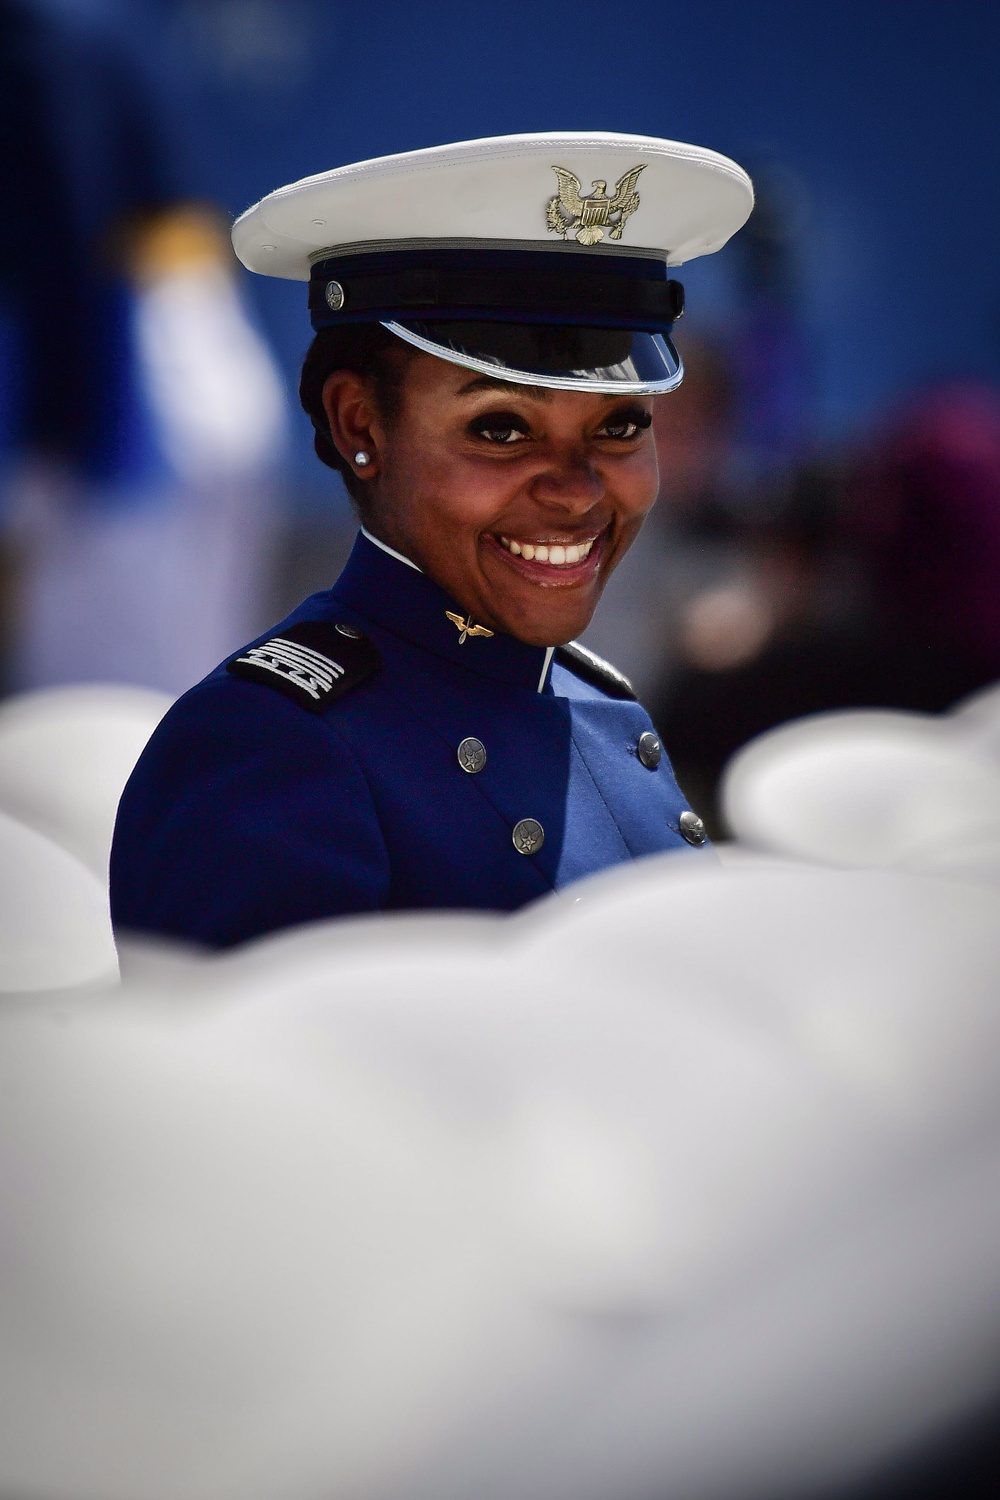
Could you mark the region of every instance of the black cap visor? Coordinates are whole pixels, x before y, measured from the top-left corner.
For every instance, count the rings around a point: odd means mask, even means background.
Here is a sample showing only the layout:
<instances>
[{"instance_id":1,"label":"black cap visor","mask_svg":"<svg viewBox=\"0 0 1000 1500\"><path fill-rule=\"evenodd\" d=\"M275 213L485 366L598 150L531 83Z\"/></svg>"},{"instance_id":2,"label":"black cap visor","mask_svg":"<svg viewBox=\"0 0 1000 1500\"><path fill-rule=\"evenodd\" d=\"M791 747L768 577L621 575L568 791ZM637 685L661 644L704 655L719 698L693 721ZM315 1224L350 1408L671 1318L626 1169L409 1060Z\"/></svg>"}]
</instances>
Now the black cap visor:
<instances>
[{"instance_id":1,"label":"black cap visor","mask_svg":"<svg viewBox=\"0 0 1000 1500\"><path fill-rule=\"evenodd\" d=\"M385 327L412 346L454 364L506 381L560 390L576 390L599 394L654 394L674 390L683 380L683 364L669 337L662 333L614 328L591 328L560 324L498 322L382 320Z\"/></svg>"}]
</instances>

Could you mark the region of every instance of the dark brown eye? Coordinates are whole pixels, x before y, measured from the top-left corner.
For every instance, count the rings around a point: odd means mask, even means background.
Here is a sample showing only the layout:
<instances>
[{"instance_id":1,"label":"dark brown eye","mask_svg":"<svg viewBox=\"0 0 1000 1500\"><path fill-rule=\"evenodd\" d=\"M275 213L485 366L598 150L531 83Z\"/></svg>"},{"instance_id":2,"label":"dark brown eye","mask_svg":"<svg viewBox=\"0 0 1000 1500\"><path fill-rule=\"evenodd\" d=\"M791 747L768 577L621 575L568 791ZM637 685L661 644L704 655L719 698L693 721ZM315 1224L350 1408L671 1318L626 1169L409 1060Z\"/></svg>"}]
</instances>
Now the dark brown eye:
<instances>
[{"instance_id":1,"label":"dark brown eye","mask_svg":"<svg viewBox=\"0 0 1000 1500\"><path fill-rule=\"evenodd\" d=\"M599 435L616 440L629 440L650 427L652 420L651 414L640 408L633 408L616 414L606 422Z\"/></svg>"},{"instance_id":2,"label":"dark brown eye","mask_svg":"<svg viewBox=\"0 0 1000 1500\"><path fill-rule=\"evenodd\" d=\"M513 445L529 436L527 427L522 418L508 412L485 413L468 424L470 433L497 445Z\"/></svg>"}]
</instances>

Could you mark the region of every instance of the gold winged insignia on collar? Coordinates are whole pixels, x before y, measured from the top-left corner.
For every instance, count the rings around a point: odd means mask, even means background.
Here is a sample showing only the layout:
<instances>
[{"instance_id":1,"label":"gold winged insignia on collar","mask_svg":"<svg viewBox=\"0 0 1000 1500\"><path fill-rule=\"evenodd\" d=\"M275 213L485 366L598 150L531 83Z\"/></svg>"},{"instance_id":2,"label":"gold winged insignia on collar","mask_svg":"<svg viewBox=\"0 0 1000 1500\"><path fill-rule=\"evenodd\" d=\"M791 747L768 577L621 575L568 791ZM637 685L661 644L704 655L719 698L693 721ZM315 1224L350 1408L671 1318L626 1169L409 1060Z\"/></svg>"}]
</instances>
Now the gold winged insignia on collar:
<instances>
[{"instance_id":1,"label":"gold winged insignia on collar","mask_svg":"<svg viewBox=\"0 0 1000 1500\"><path fill-rule=\"evenodd\" d=\"M606 180L593 180L591 193L582 195L580 180L568 169L553 165L560 189L548 202L546 208L547 230L560 234L564 240L569 232L574 231L576 240L583 245L594 245L602 239L606 228L610 228L610 239L620 241L626 220L639 207L640 198L635 186L640 173L646 168L644 163L630 169L618 180L613 197L607 194Z\"/></svg>"},{"instance_id":2,"label":"gold winged insignia on collar","mask_svg":"<svg viewBox=\"0 0 1000 1500\"><path fill-rule=\"evenodd\" d=\"M446 617L459 629L459 645L463 644L469 636L492 637L495 632L481 625L474 624L470 613L467 618L457 613L445 610Z\"/></svg>"}]
</instances>

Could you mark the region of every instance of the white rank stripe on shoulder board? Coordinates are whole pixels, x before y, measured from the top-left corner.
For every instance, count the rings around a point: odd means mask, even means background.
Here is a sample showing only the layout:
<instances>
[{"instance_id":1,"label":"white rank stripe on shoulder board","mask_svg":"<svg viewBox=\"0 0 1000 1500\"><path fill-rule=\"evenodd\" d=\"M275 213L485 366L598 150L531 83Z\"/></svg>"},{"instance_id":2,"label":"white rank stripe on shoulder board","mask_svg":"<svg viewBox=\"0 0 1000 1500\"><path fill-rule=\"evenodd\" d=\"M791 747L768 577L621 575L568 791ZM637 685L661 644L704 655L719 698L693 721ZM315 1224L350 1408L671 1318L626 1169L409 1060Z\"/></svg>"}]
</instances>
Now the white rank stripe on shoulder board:
<instances>
[{"instance_id":1,"label":"white rank stripe on shoulder board","mask_svg":"<svg viewBox=\"0 0 1000 1500\"><path fill-rule=\"evenodd\" d=\"M275 689L307 709L318 712L373 675L381 667L381 659L375 645L355 626L327 621L303 621L289 627L277 635L250 647L226 665L230 675Z\"/></svg>"},{"instance_id":2,"label":"white rank stripe on shoulder board","mask_svg":"<svg viewBox=\"0 0 1000 1500\"><path fill-rule=\"evenodd\" d=\"M250 648L245 656L238 658L238 662L256 665L285 678L308 693L316 701L330 691L336 681L346 673L341 664L307 647L301 646L282 637L276 637L260 646Z\"/></svg>"}]
</instances>

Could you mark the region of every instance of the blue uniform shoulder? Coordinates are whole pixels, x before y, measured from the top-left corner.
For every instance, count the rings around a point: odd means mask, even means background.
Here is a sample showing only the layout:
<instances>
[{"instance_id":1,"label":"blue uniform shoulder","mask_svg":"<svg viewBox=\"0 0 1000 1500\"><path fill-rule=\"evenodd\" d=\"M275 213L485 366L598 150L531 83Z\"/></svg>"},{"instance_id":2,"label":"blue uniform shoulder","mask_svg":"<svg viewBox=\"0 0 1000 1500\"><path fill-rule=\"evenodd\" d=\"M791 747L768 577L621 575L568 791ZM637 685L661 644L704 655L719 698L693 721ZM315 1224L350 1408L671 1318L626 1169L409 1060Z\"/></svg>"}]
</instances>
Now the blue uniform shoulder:
<instances>
[{"instance_id":1,"label":"blue uniform shoulder","mask_svg":"<svg viewBox=\"0 0 1000 1500\"><path fill-rule=\"evenodd\" d=\"M225 663L225 671L234 677L273 689L309 712L318 713L375 675L381 669L382 661L377 647L363 631L346 620L293 617L272 634L248 647Z\"/></svg>"},{"instance_id":2,"label":"blue uniform shoulder","mask_svg":"<svg viewBox=\"0 0 1000 1500\"><path fill-rule=\"evenodd\" d=\"M140 758L121 798L110 862L111 909L115 930L148 933L222 948L300 922L383 909L390 883L389 858L365 769L333 723L337 709L325 716L291 700L292 693L239 680L224 667L186 693L167 713Z\"/></svg>"},{"instance_id":3,"label":"blue uniform shoulder","mask_svg":"<svg viewBox=\"0 0 1000 1500\"><path fill-rule=\"evenodd\" d=\"M578 642L574 641L557 648L555 655L556 662L587 683L599 689L608 696L621 700L636 701L636 694L630 680L610 663Z\"/></svg>"}]
</instances>

